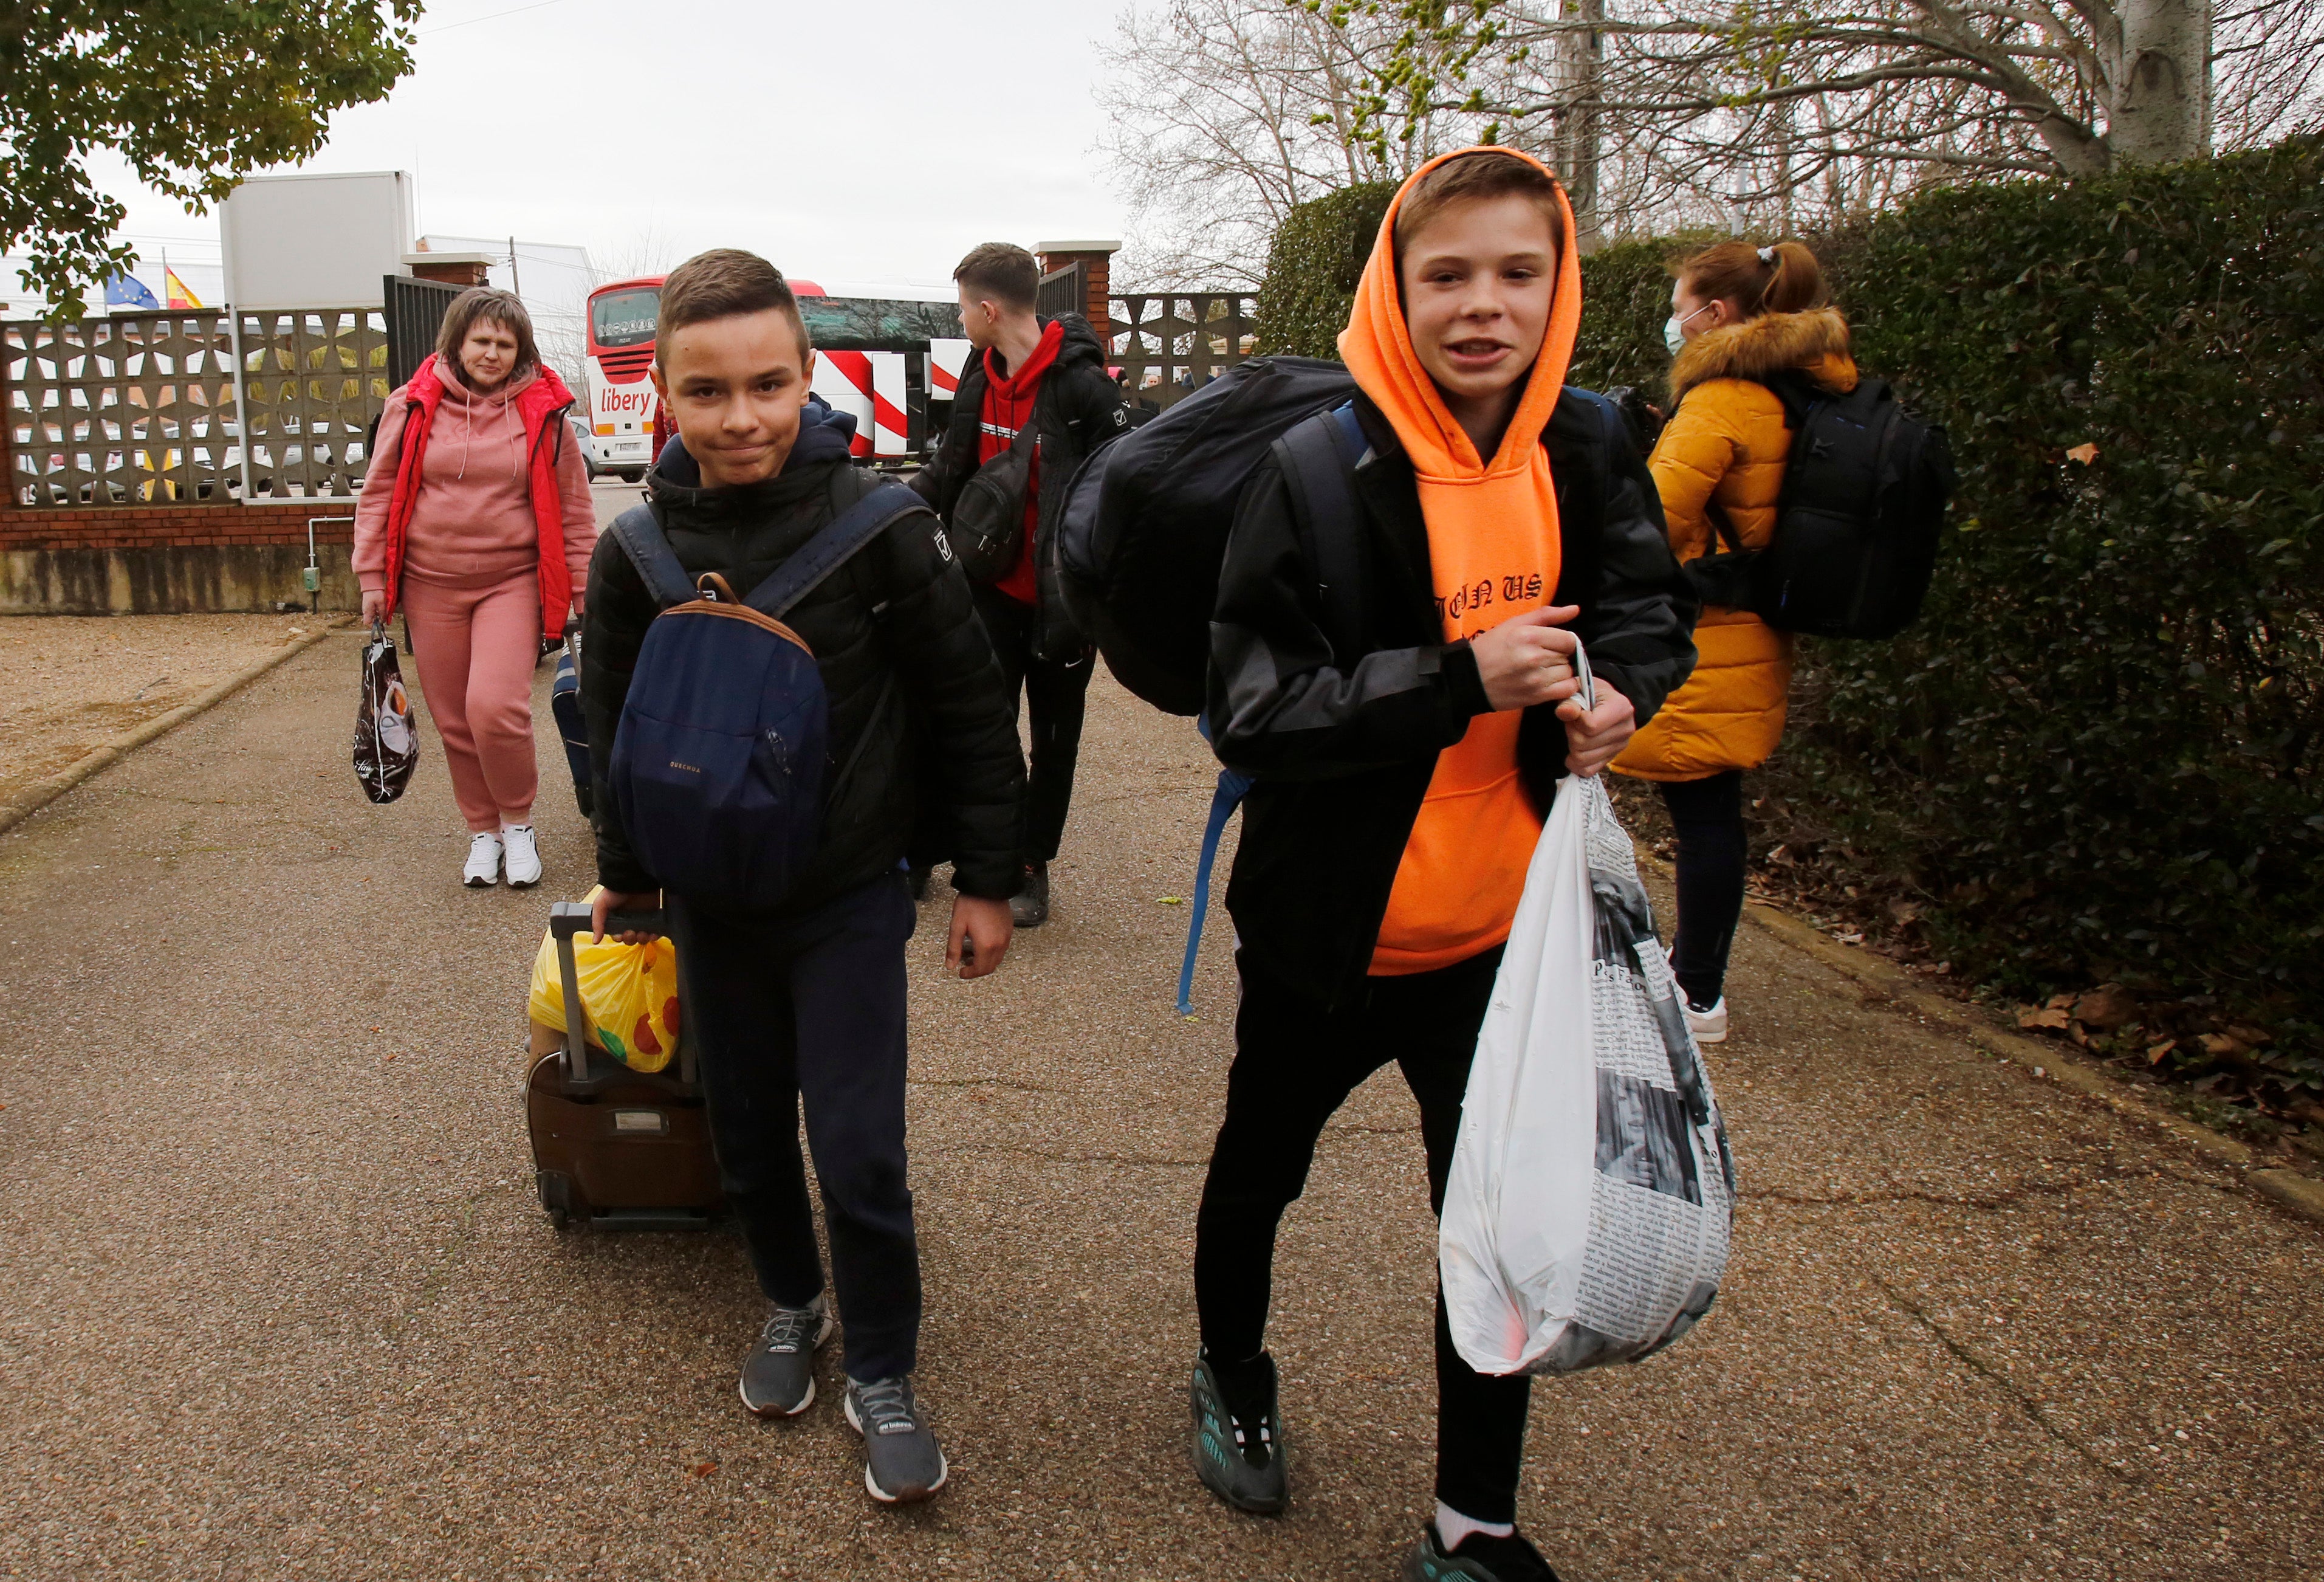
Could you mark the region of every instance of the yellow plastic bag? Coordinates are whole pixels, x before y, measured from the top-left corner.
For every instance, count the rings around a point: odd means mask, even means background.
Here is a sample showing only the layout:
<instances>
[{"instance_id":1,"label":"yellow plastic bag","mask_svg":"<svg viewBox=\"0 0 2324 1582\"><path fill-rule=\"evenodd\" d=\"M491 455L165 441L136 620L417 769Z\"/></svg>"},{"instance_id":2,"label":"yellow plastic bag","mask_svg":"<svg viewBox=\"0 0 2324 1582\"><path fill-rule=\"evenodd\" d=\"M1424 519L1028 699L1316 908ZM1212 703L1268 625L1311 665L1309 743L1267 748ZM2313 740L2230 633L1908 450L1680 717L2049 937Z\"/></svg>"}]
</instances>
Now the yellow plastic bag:
<instances>
[{"instance_id":1,"label":"yellow plastic bag","mask_svg":"<svg viewBox=\"0 0 2324 1582\"><path fill-rule=\"evenodd\" d=\"M663 1070L675 1056L680 1022L675 948L666 938L632 946L611 938L594 942L586 932L574 939L576 973L590 1041L632 1069L648 1073ZM561 1035L567 1029L556 940L546 934L533 967L529 1013L537 1026Z\"/></svg>"}]
</instances>

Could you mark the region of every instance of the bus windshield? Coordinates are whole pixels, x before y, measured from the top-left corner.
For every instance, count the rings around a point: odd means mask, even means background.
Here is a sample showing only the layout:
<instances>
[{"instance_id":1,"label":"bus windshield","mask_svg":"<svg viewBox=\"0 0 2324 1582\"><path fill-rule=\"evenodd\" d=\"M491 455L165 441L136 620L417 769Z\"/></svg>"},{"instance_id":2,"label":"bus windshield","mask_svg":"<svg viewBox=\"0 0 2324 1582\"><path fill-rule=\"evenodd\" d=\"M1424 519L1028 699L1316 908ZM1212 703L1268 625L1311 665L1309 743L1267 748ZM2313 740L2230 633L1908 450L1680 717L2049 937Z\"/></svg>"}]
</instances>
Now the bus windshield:
<instances>
[{"instance_id":1,"label":"bus windshield","mask_svg":"<svg viewBox=\"0 0 2324 1582\"><path fill-rule=\"evenodd\" d=\"M620 348L650 344L655 338L659 293L659 287L642 287L602 294L592 303L591 333L594 345L606 348Z\"/></svg>"},{"instance_id":2,"label":"bus windshield","mask_svg":"<svg viewBox=\"0 0 2324 1582\"><path fill-rule=\"evenodd\" d=\"M863 349L884 345L904 345L959 337L963 332L955 302L862 298L800 297L798 304L812 341L818 347L833 349Z\"/></svg>"}]
</instances>

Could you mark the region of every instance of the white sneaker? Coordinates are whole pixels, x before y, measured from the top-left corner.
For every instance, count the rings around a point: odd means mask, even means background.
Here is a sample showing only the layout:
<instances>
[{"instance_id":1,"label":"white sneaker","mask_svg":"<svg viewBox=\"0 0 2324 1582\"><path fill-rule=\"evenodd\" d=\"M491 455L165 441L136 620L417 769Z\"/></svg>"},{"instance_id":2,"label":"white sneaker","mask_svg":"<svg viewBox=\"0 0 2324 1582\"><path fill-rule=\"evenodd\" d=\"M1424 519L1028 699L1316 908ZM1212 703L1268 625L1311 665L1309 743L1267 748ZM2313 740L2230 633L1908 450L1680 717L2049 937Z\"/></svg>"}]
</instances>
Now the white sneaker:
<instances>
[{"instance_id":1,"label":"white sneaker","mask_svg":"<svg viewBox=\"0 0 2324 1582\"><path fill-rule=\"evenodd\" d=\"M1684 1003L1685 1018L1698 1045L1718 1044L1724 1041L1728 1036L1729 1014L1726 1000L1722 995L1708 1010L1699 1010L1690 1002Z\"/></svg>"},{"instance_id":2,"label":"white sneaker","mask_svg":"<svg viewBox=\"0 0 2324 1582\"><path fill-rule=\"evenodd\" d=\"M533 827L526 826L503 826L501 836L505 847L505 874L507 882L512 888L529 888L540 881L542 872Z\"/></svg>"},{"instance_id":3,"label":"white sneaker","mask_svg":"<svg viewBox=\"0 0 2324 1582\"><path fill-rule=\"evenodd\" d=\"M491 887L498 882L504 847L501 837L493 832L474 834L469 854L463 872L463 882L467 887L477 888Z\"/></svg>"}]
</instances>

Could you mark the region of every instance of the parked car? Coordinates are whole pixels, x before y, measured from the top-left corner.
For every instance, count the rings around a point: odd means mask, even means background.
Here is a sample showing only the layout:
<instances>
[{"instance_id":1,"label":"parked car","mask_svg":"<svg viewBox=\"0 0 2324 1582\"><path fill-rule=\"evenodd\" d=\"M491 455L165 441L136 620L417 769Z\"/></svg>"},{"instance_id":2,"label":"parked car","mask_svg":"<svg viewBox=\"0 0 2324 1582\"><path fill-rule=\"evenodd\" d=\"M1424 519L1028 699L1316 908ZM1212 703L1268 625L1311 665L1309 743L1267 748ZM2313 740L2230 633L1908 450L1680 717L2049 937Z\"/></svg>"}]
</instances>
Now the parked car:
<instances>
[{"instance_id":1,"label":"parked car","mask_svg":"<svg viewBox=\"0 0 2324 1582\"><path fill-rule=\"evenodd\" d=\"M615 474L631 483L641 481L650 459L649 443L642 437L632 435L600 435L593 433L587 421L576 415L567 418L582 448L589 477L593 483L606 474Z\"/></svg>"}]
</instances>

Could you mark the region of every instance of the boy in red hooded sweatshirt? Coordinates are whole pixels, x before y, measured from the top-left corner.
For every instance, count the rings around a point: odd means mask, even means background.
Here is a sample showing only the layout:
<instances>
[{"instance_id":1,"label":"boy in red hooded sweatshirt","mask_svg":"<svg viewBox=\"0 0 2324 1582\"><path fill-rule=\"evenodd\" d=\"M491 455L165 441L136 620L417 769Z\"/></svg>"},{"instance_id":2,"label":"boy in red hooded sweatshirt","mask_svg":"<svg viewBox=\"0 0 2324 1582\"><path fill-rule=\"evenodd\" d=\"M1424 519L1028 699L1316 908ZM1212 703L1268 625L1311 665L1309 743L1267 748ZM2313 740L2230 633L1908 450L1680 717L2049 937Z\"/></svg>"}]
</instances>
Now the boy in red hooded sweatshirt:
<instances>
[{"instance_id":1,"label":"boy in red hooded sweatshirt","mask_svg":"<svg viewBox=\"0 0 2324 1582\"><path fill-rule=\"evenodd\" d=\"M1311 527L1357 533L1358 634L1328 636L1291 490L1271 461L1245 487L1227 551L1213 627L1208 725L1222 762L1255 776L1227 901L1238 934L1237 1055L1199 1213L1195 1274L1203 1346L1192 1383L1194 1465L1204 1484L1237 1508L1273 1513L1287 1503L1286 1437L1264 1337L1277 1224L1301 1189L1322 1128L1352 1089L1394 1060L1419 1103L1433 1206L1440 1211L1473 1048L1556 778L1599 772L1692 670L1694 598L1668 549L1655 489L1609 402L1563 384L1580 318L1580 278L1570 209L1552 174L1528 155L1473 148L1424 166L1391 203L1341 338L1367 449L1350 479L1356 520ZM1514 1525L1529 1380L1477 1374L1452 1347L1440 1291L1435 1328L1439 1427L1434 1517L1402 1567L1406 1581L1542 1582L1554 1574ZM1587 646L1600 700L1585 711L1572 663L1577 639Z\"/></svg>"}]
</instances>

